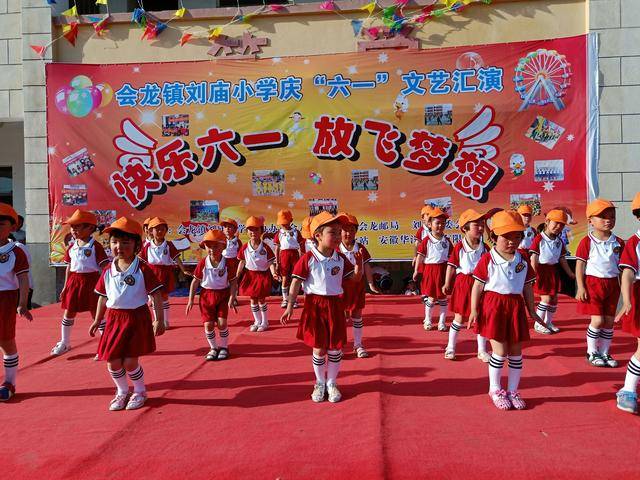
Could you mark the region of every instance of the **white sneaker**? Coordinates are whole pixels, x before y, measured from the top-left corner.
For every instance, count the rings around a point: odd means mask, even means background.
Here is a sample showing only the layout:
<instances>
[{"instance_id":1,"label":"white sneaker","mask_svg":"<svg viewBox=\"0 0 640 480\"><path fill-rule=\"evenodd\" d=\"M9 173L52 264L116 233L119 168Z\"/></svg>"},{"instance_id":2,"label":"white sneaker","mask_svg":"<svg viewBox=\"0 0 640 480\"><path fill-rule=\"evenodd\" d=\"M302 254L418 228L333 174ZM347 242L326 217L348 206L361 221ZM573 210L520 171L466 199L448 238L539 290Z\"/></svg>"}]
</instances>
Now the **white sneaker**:
<instances>
[{"instance_id":1,"label":"white sneaker","mask_svg":"<svg viewBox=\"0 0 640 480\"><path fill-rule=\"evenodd\" d=\"M251 332L255 332L258 331L259 326L260 325L259 324L255 324L255 323L250 326L250 330Z\"/></svg>"},{"instance_id":2,"label":"white sneaker","mask_svg":"<svg viewBox=\"0 0 640 480\"><path fill-rule=\"evenodd\" d=\"M423 322L423 326L424 330L429 331L431 330L433 326L431 321L430 320L426 320L424 321Z\"/></svg>"},{"instance_id":3,"label":"white sneaker","mask_svg":"<svg viewBox=\"0 0 640 480\"><path fill-rule=\"evenodd\" d=\"M297 301L294 301L294 302L293 308L296 309L294 308L299 308L299 303L298 305Z\"/></svg>"},{"instance_id":4,"label":"white sneaker","mask_svg":"<svg viewBox=\"0 0 640 480\"><path fill-rule=\"evenodd\" d=\"M312 402L313 401L317 403L324 401L326 390L326 385L321 383L316 383L314 387L313 392L311 395Z\"/></svg>"},{"instance_id":5,"label":"white sneaker","mask_svg":"<svg viewBox=\"0 0 640 480\"><path fill-rule=\"evenodd\" d=\"M447 329L447 327L445 323L439 323L438 326L438 330L441 331L446 331Z\"/></svg>"},{"instance_id":6,"label":"white sneaker","mask_svg":"<svg viewBox=\"0 0 640 480\"><path fill-rule=\"evenodd\" d=\"M534 326L534 330L538 333L546 335L549 335L553 332L545 326L535 321Z\"/></svg>"},{"instance_id":7,"label":"white sneaker","mask_svg":"<svg viewBox=\"0 0 640 480\"><path fill-rule=\"evenodd\" d=\"M342 396L336 384L329 384L327 385L328 393L328 398L329 402L334 403L338 402L341 400Z\"/></svg>"},{"instance_id":8,"label":"white sneaker","mask_svg":"<svg viewBox=\"0 0 640 480\"><path fill-rule=\"evenodd\" d=\"M554 333L556 333L560 332L560 329L553 324L552 322L548 322L546 326L546 327Z\"/></svg>"},{"instance_id":9,"label":"white sneaker","mask_svg":"<svg viewBox=\"0 0 640 480\"><path fill-rule=\"evenodd\" d=\"M281 303L281 308L287 308L288 304L288 301L284 299L283 299Z\"/></svg>"},{"instance_id":10,"label":"white sneaker","mask_svg":"<svg viewBox=\"0 0 640 480\"><path fill-rule=\"evenodd\" d=\"M267 330L268 330L269 327L268 324L263 324L259 326L258 325L257 332L263 332Z\"/></svg>"},{"instance_id":11,"label":"white sneaker","mask_svg":"<svg viewBox=\"0 0 640 480\"><path fill-rule=\"evenodd\" d=\"M62 342L58 342L53 348L52 347L51 354L57 356L63 354L67 352L71 349L71 346L66 344L61 341Z\"/></svg>"},{"instance_id":12,"label":"white sneaker","mask_svg":"<svg viewBox=\"0 0 640 480\"><path fill-rule=\"evenodd\" d=\"M114 397L110 403L109 410L112 411L117 411L124 410L127 404L127 394L116 394L116 396Z\"/></svg>"},{"instance_id":13,"label":"white sneaker","mask_svg":"<svg viewBox=\"0 0 640 480\"><path fill-rule=\"evenodd\" d=\"M133 393L128 402L126 406L126 410L133 410L141 408L145 403L147 399L146 393Z\"/></svg>"},{"instance_id":14,"label":"white sneaker","mask_svg":"<svg viewBox=\"0 0 640 480\"><path fill-rule=\"evenodd\" d=\"M93 357L93 361L99 361L99 354L97 354Z\"/></svg>"},{"instance_id":15,"label":"white sneaker","mask_svg":"<svg viewBox=\"0 0 640 480\"><path fill-rule=\"evenodd\" d=\"M478 352L477 357L480 360L484 363L489 363L491 355L488 352L484 351L480 351L482 352Z\"/></svg>"}]
</instances>

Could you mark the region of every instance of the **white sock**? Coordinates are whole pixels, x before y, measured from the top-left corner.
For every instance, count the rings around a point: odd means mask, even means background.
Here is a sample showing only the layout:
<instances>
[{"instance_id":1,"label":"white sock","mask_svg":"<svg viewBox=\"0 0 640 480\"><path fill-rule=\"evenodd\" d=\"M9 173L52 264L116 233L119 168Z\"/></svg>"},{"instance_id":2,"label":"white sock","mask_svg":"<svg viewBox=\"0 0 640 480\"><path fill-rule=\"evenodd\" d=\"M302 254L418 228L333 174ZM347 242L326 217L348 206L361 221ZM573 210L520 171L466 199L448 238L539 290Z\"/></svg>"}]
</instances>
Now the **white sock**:
<instances>
[{"instance_id":1,"label":"white sock","mask_svg":"<svg viewBox=\"0 0 640 480\"><path fill-rule=\"evenodd\" d=\"M541 302L537 305L536 310L536 312L538 316L543 322L545 325L547 322L547 315L549 307L548 303Z\"/></svg>"},{"instance_id":2,"label":"white sock","mask_svg":"<svg viewBox=\"0 0 640 480\"><path fill-rule=\"evenodd\" d=\"M627 367L627 371L625 379L625 383L622 390L635 393L640 379L640 359L632 355Z\"/></svg>"},{"instance_id":3,"label":"white sock","mask_svg":"<svg viewBox=\"0 0 640 480\"><path fill-rule=\"evenodd\" d=\"M352 318L353 333L354 339L354 347L362 346L363 323L362 318Z\"/></svg>"},{"instance_id":4,"label":"white sock","mask_svg":"<svg viewBox=\"0 0 640 480\"><path fill-rule=\"evenodd\" d=\"M457 336L463 325L454 320L451 325L449 332L447 350L451 350L455 351L457 340Z\"/></svg>"},{"instance_id":5,"label":"white sock","mask_svg":"<svg viewBox=\"0 0 640 480\"><path fill-rule=\"evenodd\" d=\"M598 343L600 335L600 329L595 328L590 325L587 330L587 353L590 354L594 353L598 353Z\"/></svg>"},{"instance_id":6,"label":"white sock","mask_svg":"<svg viewBox=\"0 0 640 480\"><path fill-rule=\"evenodd\" d=\"M440 314L439 312L439 324L441 325L445 325L446 317L448 308L448 301L445 297L445 299L438 300Z\"/></svg>"},{"instance_id":7,"label":"white sock","mask_svg":"<svg viewBox=\"0 0 640 480\"><path fill-rule=\"evenodd\" d=\"M126 372L124 368L122 368L118 371L112 371L109 367L108 370L117 388L117 393L120 395L126 395L129 390L128 382L127 381Z\"/></svg>"},{"instance_id":8,"label":"white sock","mask_svg":"<svg viewBox=\"0 0 640 480\"><path fill-rule=\"evenodd\" d=\"M169 317L169 311L170 305L169 301L163 302L164 327L168 327L170 326Z\"/></svg>"},{"instance_id":9,"label":"white sock","mask_svg":"<svg viewBox=\"0 0 640 480\"><path fill-rule=\"evenodd\" d=\"M103 319L99 324L98 329L101 335L103 334L106 327L106 320Z\"/></svg>"},{"instance_id":10,"label":"white sock","mask_svg":"<svg viewBox=\"0 0 640 480\"><path fill-rule=\"evenodd\" d=\"M487 352L487 339L481 335L477 333L477 343L478 353Z\"/></svg>"},{"instance_id":11,"label":"white sock","mask_svg":"<svg viewBox=\"0 0 640 480\"><path fill-rule=\"evenodd\" d=\"M502 357L492 352L488 368L489 372L490 390L489 388L490 393L495 391L502 390L501 383L501 375L505 360L505 357Z\"/></svg>"},{"instance_id":12,"label":"white sock","mask_svg":"<svg viewBox=\"0 0 640 480\"><path fill-rule=\"evenodd\" d=\"M70 345L71 330L74 324L74 318L67 318L63 317L61 324L61 342L66 345Z\"/></svg>"},{"instance_id":13,"label":"white sock","mask_svg":"<svg viewBox=\"0 0 640 480\"><path fill-rule=\"evenodd\" d=\"M254 319L254 324L256 325L260 325L261 321L261 319L260 308L258 304L251 304L251 309Z\"/></svg>"},{"instance_id":14,"label":"white sock","mask_svg":"<svg viewBox=\"0 0 640 480\"><path fill-rule=\"evenodd\" d=\"M317 383L324 384L326 383L325 375L326 365L326 361L324 356L322 357L316 356L316 354L312 354L312 360L314 372L316 376Z\"/></svg>"},{"instance_id":15,"label":"white sock","mask_svg":"<svg viewBox=\"0 0 640 480\"><path fill-rule=\"evenodd\" d=\"M283 301L286 301L288 298L289 291L289 287L282 286L281 289L282 297Z\"/></svg>"},{"instance_id":16,"label":"white sock","mask_svg":"<svg viewBox=\"0 0 640 480\"><path fill-rule=\"evenodd\" d=\"M600 329L600 352L604 355L608 355L614 332L614 329Z\"/></svg>"},{"instance_id":17,"label":"white sock","mask_svg":"<svg viewBox=\"0 0 640 480\"><path fill-rule=\"evenodd\" d=\"M146 391L144 380L144 373L143 369L141 365L140 365L133 371L127 373L132 382L134 387L134 393L145 393Z\"/></svg>"},{"instance_id":18,"label":"white sock","mask_svg":"<svg viewBox=\"0 0 640 480\"><path fill-rule=\"evenodd\" d=\"M553 325L553 317L555 313L557 310L557 305L548 305L545 320L546 325Z\"/></svg>"},{"instance_id":19,"label":"white sock","mask_svg":"<svg viewBox=\"0 0 640 480\"><path fill-rule=\"evenodd\" d=\"M5 378L4 381L11 384L15 386L16 382L16 376L18 368L19 358L18 353L11 355L4 355L3 358Z\"/></svg>"},{"instance_id":20,"label":"white sock","mask_svg":"<svg viewBox=\"0 0 640 480\"><path fill-rule=\"evenodd\" d=\"M206 337L211 349L213 349L217 348L215 330L209 331L208 331L205 326L205 333Z\"/></svg>"},{"instance_id":21,"label":"white sock","mask_svg":"<svg viewBox=\"0 0 640 480\"><path fill-rule=\"evenodd\" d=\"M228 328L223 329L225 330L221 330L219 331L220 339L220 344L221 348L227 348L228 344L229 331Z\"/></svg>"},{"instance_id":22,"label":"white sock","mask_svg":"<svg viewBox=\"0 0 640 480\"><path fill-rule=\"evenodd\" d=\"M265 303L263 304L259 304L260 311L261 315L261 326L265 326L264 327L268 326L267 311L267 304Z\"/></svg>"},{"instance_id":23,"label":"white sock","mask_svg":"<svg viewBox=\"0 0 640 480\"><path fill-rule=\"evenodd\" d=\"M423 301L425 306L425 314L424 321L422 322L426 323L431 321L431 317L432 309L434 305L435 304L431 302L428 297L423 297Z\"/></svg>"},{"instance_id":24,"label":"white sock","mask_svg":"<svg viewBox=\"0 0 640 480\"><path fill-rule=\"evenodd\" d=\"M508 391L514 392L518 390L519 383L522 371L523 359L522 354L517 356L508 356L509 363L508 378Z\"/></svg>"},{"instance_id":25,"label":"white sock","mask_svg":"<svg viewBox=\"0 0 640 480\"><path fill-rule=\"evenodd\" d=\"M342 350L327 350L328 357L327 382L329 384L336 384L337 377L338 375L343 355Z\"/></svg>"}]
</instances>

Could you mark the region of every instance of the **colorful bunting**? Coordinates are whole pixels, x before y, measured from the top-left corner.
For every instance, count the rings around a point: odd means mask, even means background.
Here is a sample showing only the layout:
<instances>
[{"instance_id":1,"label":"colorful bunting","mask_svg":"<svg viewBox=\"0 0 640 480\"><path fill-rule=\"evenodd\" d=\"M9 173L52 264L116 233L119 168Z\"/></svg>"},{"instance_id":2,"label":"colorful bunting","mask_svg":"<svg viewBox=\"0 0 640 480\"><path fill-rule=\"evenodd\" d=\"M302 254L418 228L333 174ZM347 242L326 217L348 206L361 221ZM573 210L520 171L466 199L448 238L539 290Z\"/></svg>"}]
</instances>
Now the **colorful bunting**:
<instances>
[{"instance_id":1,"label":"colorful bunting","mask_svg":"<svg viewBox=\"0 0 640 480\"><path fill-rule=\"evenodd\" d=\"M355 20L351 20L351 24L354 32L354 36L360 35L359 34L362 28L363 22L362 20L357 20L353 19Z\"/></svg>"},{"instance_id":2,"label":"colorful bunting","mask_svg":"<svg viewBox=\"0 0 640 480\"><path fill-rule=\"evenodd\" d=\"M274 12L278 12L284 10L285 8L285 6L284 5L276 4L271 4L273 5L269 5L269 7L270 11Z\"/></svg>"},{"instance_id":3,"label":"colorful bunting","mask_svg":"<svg viewBox=\"0 0 640 480\"><path fill-rule=\"evenodd\" d=\"M361 9L359 10L366 11L369 13L370 16L372 14L376 7L376 1L374 0L374 1L367 4L359 8Z\"/></svg>"},{"instance_id":4,"label":"colorful bunting","mask_svg":"<svg viewBox=\"0 0 640 480\"><path fill-rule=\"evenodd\" d=\"M74 5L74 6L65 11L61 12L61 15L69 17L77 17L78 15L78 13L76 5Z\"/></svg>"},{"instance_id":5,"label":"colorful bunting","mask_svg":"<svg viewBox=\"0 0 640 480\"><path fill-rule=\"evenodd\" d=\"M96 0L95 3L97 5L106 5L104 6L108 5L108 1L106 0Z\"/></svg>"},{"instance_id":6,"label":"colorful bunting","mask_svg":"<svg viewBox=\"0 0 640 480\"><path fill-rule=\"evenodd\" d=\"M107 16L102 19L98 20L98 21L93 23L94 30L97 35L100 36L104 35L107 31L106 28L109 17Z\"/></svg>"},{"instance_id":7,"label":"colorful bunting","mask_svg":"<svg viewBox=\"0 0 640 480\"><path fill-rule=\"evenodd\" d=\"M175 11L174 16L178 18L183 18L187 11L187 9L183 7L182 7Z\"/></svg>"},{"instance_id":8,"label":"colorful bunting","mask_svg":"<svg viewBox=\"0 0 640 480\"><path fill-rule=\"evenodd\" d=\"M223 28L221 27L215 27L211 29L210 29L208 33L208 39L211 40L212 40L218 37L222 34Z\"/></svg>"},{"instance_id":9,"label":"colorful bunting","mask_svg":"<svg viewBox=\"0 0 640 480\"><path fill-rule=\"evenodd\" d=\"M327 0L323 2L322 2L319 7L321 10L330 11L334 11L337 9L333 0Z\"/></svg>"},{"instance_id":10,"label":"colorful bunting","mask_svg":"<svg viewBox=\"0 0 640 480\"><path fill-rule=\"evenodd\" d=\"M393 6L387 7L382 10L382 17L387 19L391 19L395 14L396 10L396 6L394 4Z\"/></svg>"},{"instance_id":11,"label":"colorful bunting","mask_svg":"<svg viewBox=\"0 0 640 480\"><path fill-rule=\"evenodd\" d=\"M135 8L133 12L132 13L132 22L136 23L139 27L145 27L147 22L146 19L146 13L143 9L139 8Z\"/></svg>"},{"instance_id":12,"label":"colorful bunting","mask_svg":"<svg viewBox=\"0 0 640 480\"><path fill-rule=\"evenodd\" d=\"M46 51L47 46L34 45L30 45L30 47L39 57L43 58Z\"/></svg>"},{"instance_id":13,"label":"colorful bunting","mask_svg":"<svg viewBox=\"0 0 640 480\"><path fill-rule=\"evenodd\" d=\"M409 2L409 0L395 0L395 5L401 7L402 7L406 6Z\"/></svg>"},{"instance_id":14,"label":"colorful bunting","mask_svg":"<svg viewBox=\"0 0 640 480\"><path fill-rule=\"evenodd\" d=\"M189 33L184 33L181 37L180 41L180 45L183 46L193 37L193 34Z\"/></svg>"},{"instance_id":15,"label":"colorful bunting","mask_svg":"<svg viewBox=\"0 0 640 480\"><path fill-rule=\"evenodd\" d=\"M64 38L74 47L78 34L78 22L71 22L73 23L63 25L62 30Z\"/></svg>"}]
</instances>

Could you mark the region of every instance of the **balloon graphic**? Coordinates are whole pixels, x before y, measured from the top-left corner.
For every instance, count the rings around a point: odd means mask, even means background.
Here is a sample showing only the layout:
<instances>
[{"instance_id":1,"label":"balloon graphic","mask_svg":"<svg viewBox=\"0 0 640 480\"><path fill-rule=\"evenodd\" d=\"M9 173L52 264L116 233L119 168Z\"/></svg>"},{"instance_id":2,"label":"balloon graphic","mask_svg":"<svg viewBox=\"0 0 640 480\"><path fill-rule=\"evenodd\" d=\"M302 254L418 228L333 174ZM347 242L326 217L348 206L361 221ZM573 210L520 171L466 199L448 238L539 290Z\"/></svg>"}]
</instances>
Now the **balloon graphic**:
<instances>
[{"instance_id":1,"label":"balloon graphic","mask_svg":"<svg viewBox=\"0 0 640 480\"><path fill-rule=\"evenodd\" d=\"M68 94L67 101L67 107L70 114L75 117L80 118L87 116L93 108L93 99L89 88L83 89L75 89Z\"/></svg>"},{"instance_id":2,"label":"balloon graphic","mask_svg":"<svg viewBox=\"0 0 640 480\"><path fill-rule=\"evenodd\" d=\"M108 105L111 101L113 97L113 91L111 87L108 83L103 83L96 85L96 88L100 90L102 95L102 100L100 106L101 107Z\"/></svg>"},{"instance_id":3,"label":"balloon graphic","mask_svg":"<svg viewBox=\"0 0 640 480\"><path fill-rule=\"evenodd\" d=\"M93 86L89 88L92 98L92 107L95 108L99 108L101 104L102 100L102 91L95 86Z\"/></svg>"},{"instance_id":4,"label":"balloon graphic","mask_svg":"<svg viewBox=\"0 0 640 480\"><path fill-rule=\"evenodd\" d=\"M313 172L312 171L309 175L309 177L312 181L314 184L319 185L322 183L322 178L321 174Z\"/></svg>"},{"instance_id":5,"label":"balloon graphic","mask_svg":"<svg viewBox=\"0 0 640 480\"><path fill-rule=\"evenodd\" d=\"M58 90L55 96L55 104L57 108L60 112L64 114L68 114L67 101L68 96L71 91L72 93L72 88L68 86L64 86Z\"/></svg>"},{"instance_id":6,"label":"balloon graphic","mask_svg":"<svg viewBox=\"0 0 640 480\"><path fill-rule=\"evenodd\" d=\"M72 79L70 83L72 88L77 89L81 89L91 87L93 84L89 77L88 77L84 75L78 75Z\"/></svg>"}]
</instances>

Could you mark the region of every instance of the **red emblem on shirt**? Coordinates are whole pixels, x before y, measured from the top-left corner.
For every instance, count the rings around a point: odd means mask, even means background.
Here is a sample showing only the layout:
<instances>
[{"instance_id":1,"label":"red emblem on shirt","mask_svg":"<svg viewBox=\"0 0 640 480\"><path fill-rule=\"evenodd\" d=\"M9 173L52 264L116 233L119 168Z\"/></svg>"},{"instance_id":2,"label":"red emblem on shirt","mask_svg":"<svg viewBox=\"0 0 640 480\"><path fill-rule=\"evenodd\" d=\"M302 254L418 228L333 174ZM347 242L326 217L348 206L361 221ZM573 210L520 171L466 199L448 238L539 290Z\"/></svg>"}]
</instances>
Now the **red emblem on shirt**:
<instances>
[{"instance_id":1,"label":"red emblem on shirt","mask_svg":"<svg viewBox=\"0 0 640 480\"><path fill-rule=\"evenodd\" d=\"M9 259L9 255L5 253L5 254L0 255L0 263L4 263L8 261Z\"/></svg>"},{"instance_id":2,"label":"red emblem on shirt","mask_svg":"<svg viewBox=\"0 0 640 480\"><path fill-rule=\"evenodd\" d=\"M135 285L136 282L134 277L132 275L128 275L124 278L124 282L128 285L131 286Z\"/></svg>"},{"instance_id":3,"label":"red emblem on shirt","mask_svg":"<svg viewBox=\"0 0 640 480\"><path fill-rule=\"evenodd\" d=\"M91 255L91 250L89 249L84 249L83 251L85 256L88 257L92 256Z\"/></svg>"},{"instance_id":4,"label":"red emblem on shirt","mask_svg":"<svg viewBox=\"0 0 640 480\"><path fill-rule=\"evenodd\" d=\"M335 276L336 275L340 272L340 267L338 266L334 266L331 270L331 275Z\"/></svg>"},{"instance_id":5,"label":"red emblem on shirt","mask_svg":"<svg viewBox=\"0 0 640 480\"><path fill-rule=\"evenodd\" d=\"M224 275L224 271L225 270L221 269L219 270L218 271L218 276L221 277Z\"/></svg>"},{"instance_id":6,"label":"red emblem on shirt","mask_svg":"<svg viewBox=\"0 0 640 480\"><path fill-rule=\"evenodd\" d=\"M525 263L524 262L520 262L516 267L515 269L516 273L519 273L523 271L525 267Z\"/></svg>"}]
</instances>

